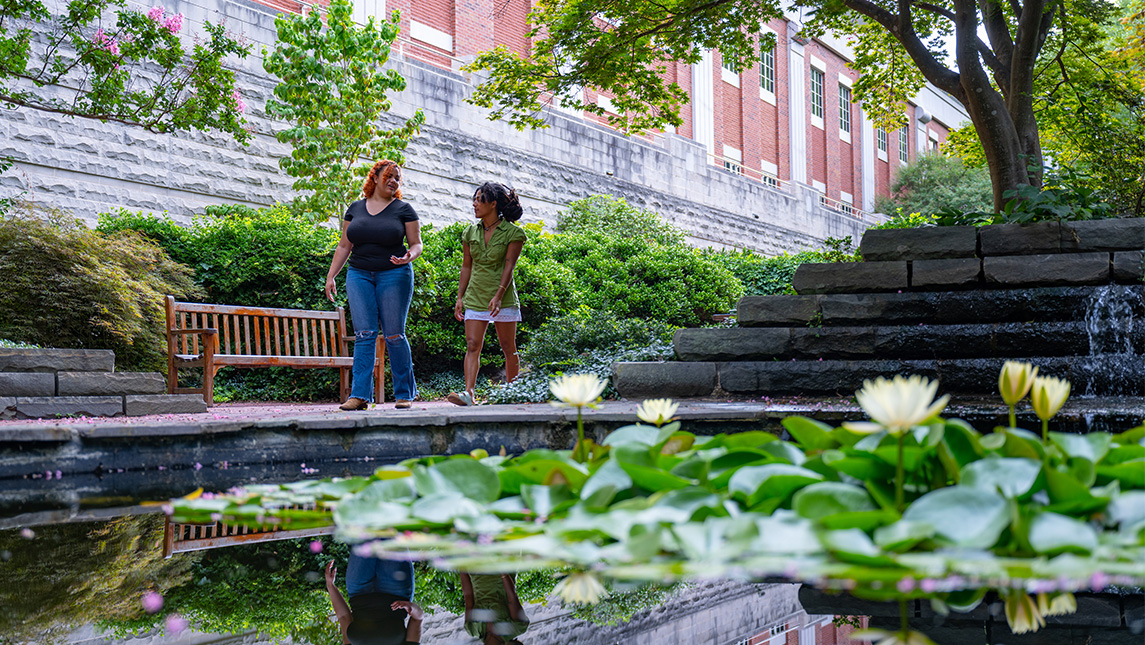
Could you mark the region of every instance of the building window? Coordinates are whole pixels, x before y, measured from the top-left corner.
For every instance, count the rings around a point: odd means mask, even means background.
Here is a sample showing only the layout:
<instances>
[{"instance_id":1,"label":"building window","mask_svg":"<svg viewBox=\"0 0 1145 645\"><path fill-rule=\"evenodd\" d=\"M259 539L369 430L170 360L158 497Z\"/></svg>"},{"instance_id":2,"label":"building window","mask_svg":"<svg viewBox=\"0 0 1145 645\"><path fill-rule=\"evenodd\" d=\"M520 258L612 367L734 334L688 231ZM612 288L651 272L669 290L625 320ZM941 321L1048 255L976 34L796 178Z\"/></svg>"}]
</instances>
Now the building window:
<instances>
[{"instance_id":1,"label":"building window","mask_svg":"<svg viewBox=\"0 0 1145 645\"><path fill-rule=\"evenodd\" d=\"M876 132L877 140L877 146L879 151L885 153L888 149L888 134L885 128L879 127Z\"/></svg>"},{"instance_id":2,"label":"building window","mask_svg":"<svg viewBox=\"0 0 1145 645\"><path fill-rule=\"evenodd\" d=\"M810 72L811 98L811 108L812 116L822 119L824 115L824 72L816 68L812 67Z\"/></svg>"},{"instance_id":3,"label":"building window","mask_svg":"<svg viewBox=\"0 0 1145 645\"><path fill-rule=\"evenodd\" d=\"M728 160L724 160L724 168L736 174L742 174L742 166L734 161Z\"/></svg>"},{"instance_id":4,"label":"building window","mask_svg":"<svg viewBox=\"0 0 1145 645\"><path fill-rule=\"evenodd\" d=\"M851 88L840 83L839 88L840 131L847 133L851 133L851 113L852 95Z\"/></svg>"},{"instance_id":5,"label":"building window","mask_svg":"<svg viewBox=\"0 0 1145 645\"><path fill-rule=\"evenodd\" d=\"M761 62L760 66L761 76L761 90L774 94L775 90L775 57L774 46L761 49Z\"/></svg>"},{"instance_id":6,"label":"building window","mask_svg":"<svg viewBox=\"0 0 1145 645\"><path fill-rule=\"evenodd\" d=\"M907 125L903 125L900 130L899 135L899 158L902 163L907 163L909 160L909 146L908 137L909 129Z\"/></svg>"}]
</instances>

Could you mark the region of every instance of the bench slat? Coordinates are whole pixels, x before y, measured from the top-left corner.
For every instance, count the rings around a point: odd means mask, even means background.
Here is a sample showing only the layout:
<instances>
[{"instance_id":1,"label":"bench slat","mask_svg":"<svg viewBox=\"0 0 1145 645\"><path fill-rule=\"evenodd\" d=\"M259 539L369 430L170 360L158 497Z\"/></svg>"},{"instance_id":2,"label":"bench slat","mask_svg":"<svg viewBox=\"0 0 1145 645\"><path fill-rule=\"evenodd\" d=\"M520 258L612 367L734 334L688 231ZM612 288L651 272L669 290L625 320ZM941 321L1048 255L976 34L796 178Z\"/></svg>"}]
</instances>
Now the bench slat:
<instances>
[{"instance_id":1,"label":"bench slat","mask_svg":"<svg viewBox=\"0 0 1145 645\"><path fill-rule=\"evenodd\" d=\"M332 367L353 367L353 356L279 356L236 354L215 354L214 359L215 365L221 365L245 367L270 366L293 366L307 368ZM198 359L198 355L180 354L174 357L179 361L192 361Z\"/></svg>"},{"instance_id":2,"label":"bench slat","mask_svg":"<svg viewBox=\"0 0 1145 645\"><path fill-rule=\"evenodd\" d=\"M254 307L198 303L176 302L175 307L178 312L213 313L237 315L246 315L265 316L285 318L293 317L338 320L338 313L334 311L289 309L265 307Z\"/></svg>"}]
</instances>

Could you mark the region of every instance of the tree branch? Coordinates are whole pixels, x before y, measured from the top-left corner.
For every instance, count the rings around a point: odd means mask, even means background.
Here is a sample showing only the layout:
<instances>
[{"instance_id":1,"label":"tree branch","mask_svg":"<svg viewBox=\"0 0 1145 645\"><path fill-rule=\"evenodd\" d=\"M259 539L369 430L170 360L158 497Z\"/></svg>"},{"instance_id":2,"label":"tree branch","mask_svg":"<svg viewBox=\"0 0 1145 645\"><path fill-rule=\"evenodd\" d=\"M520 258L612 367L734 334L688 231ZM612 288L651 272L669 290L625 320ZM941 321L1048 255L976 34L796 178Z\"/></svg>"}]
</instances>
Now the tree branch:
<instances>
[{"instance_id":1,"label":"tree branch","mask_svg":"<svg viewBox=\"0 0 1145 645\"><path fill-rule=\"evenodd\" d=\"M990 65L1001 85L1008 85L1013 54L1013 41L1002 8L996 0L979 0L978 6L991 48L998 62L998 66Z\"/></svg>"},{"instance_id":2,"label":"tree branch","mask_svg":"<svg viewBox=\"0 0 1145 645\"><path fill-rule=\"evenodd\" d=\"M900 11L905 11L905 20L903 14L894 14L869 0L842 0L845 6L873 20L882 26L898 40L906 52L918 67L926 79L939 88L954 96L960 101L964 101L965 95L959 80L960 74L949 69L935 58L918 36L910 22L910 0L899 0Z\"/></svg>"}]
</instances>

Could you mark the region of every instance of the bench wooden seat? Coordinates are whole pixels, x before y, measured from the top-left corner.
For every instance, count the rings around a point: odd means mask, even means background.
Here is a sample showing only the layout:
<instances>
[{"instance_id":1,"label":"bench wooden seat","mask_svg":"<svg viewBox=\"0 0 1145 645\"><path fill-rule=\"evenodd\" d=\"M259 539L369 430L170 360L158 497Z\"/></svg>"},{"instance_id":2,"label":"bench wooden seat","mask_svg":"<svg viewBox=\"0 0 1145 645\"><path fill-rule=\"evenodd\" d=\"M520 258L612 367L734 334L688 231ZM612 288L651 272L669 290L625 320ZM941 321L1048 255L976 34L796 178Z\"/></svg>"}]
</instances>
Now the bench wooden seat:
<instances>
[{"instance_id":1,"label":"bench wooden seat","mask_svg":"<svg viewBox=\"0 0 1145 645\"><path fill-rule=\"evenodd\" d=\"M334 311L306 310L179 302L167 295L166 302L166 330L168 349L168 393L200 393L208 405L213 405L213 383L217 371L224 366L245 367L339 368L340 372L340 396L343 401L349 396L353 361L351 345L355 338L347 333L345 313L341 306ZM377 354L374 368L376 401L384 402L384 376L385 344L380 333L377 339ZM203 371L202 388L178 387L178 369L199 367Z\"/></svg>"}]
</instances>

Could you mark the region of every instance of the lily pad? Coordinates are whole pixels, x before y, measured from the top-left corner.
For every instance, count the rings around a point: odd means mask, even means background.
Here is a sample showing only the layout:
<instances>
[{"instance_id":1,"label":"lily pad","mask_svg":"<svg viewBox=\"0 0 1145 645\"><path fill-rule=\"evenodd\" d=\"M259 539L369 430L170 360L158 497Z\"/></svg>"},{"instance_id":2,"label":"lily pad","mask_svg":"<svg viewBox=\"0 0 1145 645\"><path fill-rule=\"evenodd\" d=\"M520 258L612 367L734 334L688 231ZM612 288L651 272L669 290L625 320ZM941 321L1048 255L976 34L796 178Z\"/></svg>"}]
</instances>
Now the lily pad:
<instances>
[{"instance_id":1,"label":"lily pad","mask_svg":"<svg viewBox=\"0 0 1145 645\"><path fill-rule=\"evenodd\" d=\"M1066 516L1048 512L1039 514L1032 520L1029 530L1029 544L1037 553L1049 555L1064 553L1089 554L1098 546L1097 535L1093 528L1087 524Z\"/></svg>"},{"instance_id":2,"label":"lily pad","mask_svg":"<svg viewBox=\"0 0 1145 645\"><path fill-rule=\"evenodd\" d=\"M876 530L874 534L874 543L887 551L906 551L918 543L934 536L936 532L934 527L930 523L907 520L902 520Z\"/></svg>"},{"instance_id":3,"label":"lily pad","mask_svg":"<svg viewBox=\"0 0 1145 645\"><path fill-rule=\"evenodd\" d=\"M955 545L972 548L988 548L994 545L1010 521L1008 504L1000 495L992 491L958 485L933 491L922 496L909 506L903 514L903 520L928 523L934 527L937 536Z\"/></svg>"},{"instance_id":4,"label":"lily pad","mask_svg":"<svg viewBox=\"0 0 1145 645\"><path fill-rule=\"evenodd\" d=\"M419 493L423 495L454 493L462 495L481 503L489 503L500 497L501 483L497 474L490 468L473 459L466 457L443 461L428 467L415 467L414 472L414 481Z\"/></svg>"},{"instance_id":5,"label":"lily pad","mask_svg":"<svg viewBox=\"0 0 1145 645\"><path fill-rule=\"evenodd\" d=\"M964 467L960 474L960 484L968 487L999 491L1004 496L1010 498L1024 497L1032 492L1042 470L1042 462L1020 458L989 458L973 462Z\"/></svg>"},{"instance_id":6,"label":"lily pad","mask_svg":"<svg viewBox=\"0 0 1145 645\"><path fill-rule=\"evenodd\" d=\"M588 478L580 492L581 498L585 505L591 508L604 508L610 503L619 491L626 490L633 486L633 480L620 466L616 461L610 459Z\"/></svg>"},{"instance_id":7,"label":"lily pad","mask_svg":"<svg viewBox=\"0 0 1145 645\"><path fill-rule=\"evenodd\" d=\"M858 486L837 482L820 482L803 488L795 493L792 504L793 510L802 517L814 520L845 512L874 510L876 507L866 490Z\"/></svg>"},{"instance_id":8,"label":"lily pad","mask_svg":"<svg viewBox=\"0 0 1145 645\"><path fill-rule=\"evenodd\" d=\"M739 469L729 482L729 490L737 497L746 501L749 506L754 506L765 499L772 498L783 499L795 491L810 484L824 480L823 476L810 470L789 464L767 464L759 466L749 466Z\"/></svg>"},{"instance_id":9,"label":"lily pad","mask_svg":"<svg viewBox=\"0 0 1145 645\"><path fill-rule=\"evenodd\" d=\"M782 419L781 424L804 450L822 450L834 447L837 443L830 433L835 429L824 423L802 416L793 416Z\"/></svg>"}]
</instances>

